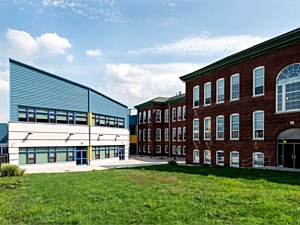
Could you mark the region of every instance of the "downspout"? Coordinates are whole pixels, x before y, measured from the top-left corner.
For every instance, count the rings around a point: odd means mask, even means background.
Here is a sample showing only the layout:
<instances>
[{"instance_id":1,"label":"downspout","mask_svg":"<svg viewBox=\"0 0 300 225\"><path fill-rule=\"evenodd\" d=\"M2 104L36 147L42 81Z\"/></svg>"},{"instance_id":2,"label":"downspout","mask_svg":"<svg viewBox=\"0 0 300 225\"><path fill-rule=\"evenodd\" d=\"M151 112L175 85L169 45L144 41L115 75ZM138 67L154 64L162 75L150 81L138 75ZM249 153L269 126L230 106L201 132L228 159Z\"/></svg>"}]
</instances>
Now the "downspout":
<instances>
[{"instance_id":1,"label":"downspout","mask_svg":"<svg viewBox=\"0 0 300 225\"><path fill-rule=\"evenodd\" d=\"M91 136L91 129L92 121L91 104L91 98L90 89L88 89L88 120L89 134L89 138L88 155L88 164L89 166L92 159L92 153Z\"/></svg>"},{"instance_id":2,"label":"downspout","mask_svg":"<svg viewBox=\"0 0 300 225\"><path fill-rule=\"evenodd\" d=\"M171 119L170 114L171 116L170 109L170 104L168 101L168 106L169 110L168 108L169 114L168 123L169 129L168 127L169 131L169 135L168 133L169 137L168 136L169 143L169 157L171 157L171 129L170 131L171 127L171 122L170 124Z\"/></svg>"}]
</instances>

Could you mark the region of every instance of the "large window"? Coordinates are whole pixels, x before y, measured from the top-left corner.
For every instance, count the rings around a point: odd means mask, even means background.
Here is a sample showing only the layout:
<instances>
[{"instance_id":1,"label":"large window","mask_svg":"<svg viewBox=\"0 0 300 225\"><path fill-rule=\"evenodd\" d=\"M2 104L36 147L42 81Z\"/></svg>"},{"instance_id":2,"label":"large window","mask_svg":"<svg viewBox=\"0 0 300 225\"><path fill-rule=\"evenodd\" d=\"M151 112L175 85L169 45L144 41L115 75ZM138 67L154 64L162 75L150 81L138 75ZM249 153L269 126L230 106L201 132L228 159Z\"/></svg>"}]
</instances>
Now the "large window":
<instances>
[{"instance_id":1,"label":"large window","mask_svg":"<svg viewBox=\"0 0 300 225\"><path fill-rule=\"evenodd\" d=\"M148 145L148 153L151 153L151 145Z\"/></svg>"},{"instance_id":2,"label":"large window","mask_svg":"<svg viewBox=\"0 0 300 225\"><path fill-rule=\"evenodd\" d=\"M156 147L156 153L161 153L161 146L159 145L157 146Z\"/></svg>"},{"instance_id":3,"label":"large window","mask_svg":"<svg viewBox=\"0 0 300 225\"><path fill-rule=\"evenodd\" d=\"M235 151L231 151L230 154L230 166L235 167L239 167L239 152Z\"/></svg>"},{"instance_id":4,"label":"large window","mask_svg":"<svg viewBox=\"0 0 300 225\"><path fill-rule=\"evenodd\" d=\"M140 112L139 111L138 116L139 124L143 123L142 122L142 113Z\"/></svg>"},{"instance_id":5,"label":"large window","mask_svg":"<svg viewBox=\"0 0 300 225\"><path fill-rule=\"evenodd\" d=\"M124 128L125 126L125 122L124 118L121 118L104 115L96 114L93 113L92 116L92 125L95 126L111 127L115 127ZM78 116L76 113L76 121ZM83 117L83 116L84 115L80 116Z\"/></svg>"},{"instance_id":6,"label":"large window","mask_svg":"<svg viewBox=\"0 0 300 225\"><path fill-rule=\"evenodd\" d=\"M142 132L140 128L138 133L139 137L139 141L142 141Z\"/></svg>"},{"instance_id":7,"label":"large window","mask_svg":"<svg viewBox=\"0 0 300 225\"><path fill-rule=\"evenodd\" d=\"M211 103L211 82L207 82L209 83L205 83L204 88L204 106L210 105Z\"/></svg>"},{"instance_id":8,"label":"large window","mask_svg":"<svg viewBox=\"0 0 300 225\"><path fill-rule=\"evenodd\" d=\"M146 129L143 129L143 141L146 141L147 136L146 131Z\"/></svg>"},{"instance_id":9,"label":"large window","mask_svg":"<svg viewBox=\"0 0 300 225\"><path fill-rule=\"evenodd\" d=\"M173 128L172 132L173 130L172 135L172 140L175 141L176 141L177 137L176 139L176 128Z\"/></svg>"},{"instance_id":10,"label":"large window","mask_svg":"<svg viewBox=\"0 0 300 225\"><path fill-rule=\"evenodd\" d=\"M222 79L218 79L216 83L216 103L223 103L224 101L224 78L220 78Z\"/></svg>"},{"instance_id":11,"label":"large window","mask_svg":"<svg viewBox=\"0 0 300 225\"><path fill-rule=\"evenodd\" d=\"M146 111L144 111L143 114L143 123L146 123L147 118L146 117Z\"/></svg>"},{"instance_id":12,"label":"large window","mask_svg":"<svg viewBox=\"0 0 300 225\"><path fill-rule=\"evenodd\" d=\"M193 152L193 162L195 163L199 163L200 161L200 157L199 150L198 149L194 149Z\"/></svg>"},{"instance_id":13,"label":"large window","mask_svg":"<svg viewBox=\"0 0 300 225\"><path fill-rule=\"evenodd\" d=\"M276 94L277 92L276 101L276 111L278 112L299 111L300 109L300 63L296 63L288 66L281 71L277 77L276 84Z\"/></svg>"},{"instance_id":14,"label":"large window","mask_svg":"<svg viewBox=\"0 0 300 225\"><path fill-rule=\"evenodd\" d=\"M181 109L181 107L178 107L177 110L177 120L180 121L181 121L182 114Z\"/></svg>"},{"instance_id":15,"label":"large window","mask_svg":"<svg viewBox=\"0 0 300 225\"><path fill-rule=\"evenodd\" d=\"M183 127L183 141L186 141L186 127Z\"/></svg>"},{"instance_id":16,"label":"large window","mask_svg":"<svg viewBox=\"0 0 300 225\"><path fill-rule=\"evenodd\" d=\"M156 141L161 141L161 130L162 129L158 128L156 130Z\"/></svg>"},{"instance_id":17,"label":"large window","mask_svg":"<svg viewBox=\"0 0 300 225\"><path fill-rule=\"evenodd\" d=\"M164 122L169 122L169 111L167 108L165 111L164 118Z\"/></svg>"},{"instance_id":18,"label":"large window","mask_svg":"<svg viewBox=\"0 0 300 225\"><path fill-rule=\"evenodd\" d=\"M199 107L199 95L200 89L199 91L199 86L195 86L193 89L193 108Z\"/></svg>"},{"instance_id":19,"label":"large window","mask_svg":"<svg viewBox=\"0 0 300 225\"><path fill-rule=\"evenodd\" d=\"M204 150L204 164L209 164L210 166L211 162L211 150Z\"/></svg>"},{"instance_id":20,"label":"large window","mask_svg":"<svg viewBox=\"0 0 300 225\"><path fill-rule=\"evenodd\" d=\"M183 146L183 155L186 155L186 146Z\"/></svg>"},{"instance_id":21,"label":"large window","mask_svg":"<svg viewBox=\"0 0 300 225\"><path fill-rule=\"evenodd\" d=\"M176 121L176 108L173 108L172 111L172 120L173 122Z\"/></svg>"},{"instance_id":22,"label":"large window","mask_svg":"<svg viewBox=\"0 0 300 225\"><path fill-rule=\"evenodd\" d=\"M216 139L219 140L224 140L224 116L222 115L218 116L217 115L216 122Z\"/></svg>"},{"instance_id":23,"label":"large window","mask_svg":"<svg viewBox=\"0 0 300 225\"><path fill-rule=\"evenodd\" d=\"M151 123L151 110L148 110L148 123Z\"/></svg>"},{"instance_id":24,"label":"large window","mask_svg":"<svg viewBox=\"0 0 300 225\"><path fill-rule=\"evenodd\" d=\"M168 154L169 153L169 149L168 145L165 145L165 153Z\"/></svg>"},{"instance_id":25,"label":"large window","mask_svg":"<svg viewBox=\"0 0 300 225\"><path fill-rule=\"evenodd\" d=\"M253 70L253 96L259 96L264 95L264 67L262 66L260 67L258 67Z\"/></svg>"},{"instance_id":26,"label":"large window","mask_svg":"<svg viewBox=\"0 0 300 225\"><path fill-rule=\"evenodd\" d=\"M183 106L183 120L186 120L186 106Z\"/></svg>"},{"instance_id":27,"label":"large window","mask_svg":"<svg viewBox=\"0 0 300 225\"><path fill-rule=\"evenodd\" d=\"M263 140L264 138L264 111L255 111L253 114L253 139L259 139Z\"/></svg>"},{"instance_id":28,"label":"large window","mask_svg":"<svg viewBox=\"0 0 300 225\"><path fill-rule=\"evenodd\" d=\"M224 151L220 150L219 149L216 153L216 165L223 166L224 166Z\"/></svg>"},{"instance_id":29,"label":"large window","mask_svg":"<svg viewBox=\"0 0 300 225\"><path fill-rule=\"evenodd\" d=\"M161 110L156 110L156 122L160 123L161 121Z\"/></svg>"},{"instance_id":30,"label":"large window","mask_svg":"<svg viewBox=\"0 0 300 225\"><path fill-rule=\"evenodd\" d=\"M211 117L208 117L204 118L204 140L210 140L211 138Z\"/></svg>"},{"instance_id":31,"label":"large window","mask_svg":"<svg viewBox=\"0 0 300 225\"><path fill-rule=\"evenodd\" d=\"M182 131L180 127L178 129L178 141L181 141L182 139Z\"/></svg>"},{"instance_id":32,"label":"large window","mask_svg":"<svg viewBox=\"0 0 300 225\"><path fill-rule=\"evenodd\" d=\"M236 75L232 75L230 79L231 82L230 87L231 87L230 94L230 100L238 100L239 98L240 92L239 94L240 90L239 91L240 87L240 78L239 74L234 74Z\"/></svg>"},{"instance_id":33,"label":"large window","mask_svg":"<svg viewBox=\"0 0 300 225\"><path fill-rule=\"evenodd\" d=\"M151 141L151 129L148 129L148 141Z\"/></svg>"},{"instance_id":34,"label":"large window","mask_svg":"<svg viewBox=\"0 0 300 225\"><path fill-rule=\"evenodd\" d=\"M180 155L181 155L181 146L178 146L177 149L177 154Z\"/></svg>"},{"instance_id":35,"label":"large window","mask_svg":"<svg viewBox=\"0 0 300 225\"><path fill-rule=\"evenodd\" d=\"M238 140L239 138L239 114L232 114L230 117L230 139L234 140Z\"/></svg>"},{"instance_id":36,"label":"large window","mask_svg":"<svg viewBox=\"0 0 300 225\"><path fill-rule=\"evenodd\" d=\"M165 141L169 141L169 129L167 128L165 128Z\"/></svg>"},{"instance_id":37,"label":"large window","mask_svg":"<svg viewBox=\"0 0 300 225\"><path fill-rule=\"evenodd\" d=\"M199 140L199 119L194 119L193 122L193 140Z\"/></svg>"},{"instance_id":38,"label":"large window","mask_svg":"<svg viewBox=\"0 0 300 225\"><path fill-rule=\"evenodd\" d=\"M253 167L264 167L264 153L259 152L255 152L254 154L253 152Z\"/></svg>"}]
</instances>

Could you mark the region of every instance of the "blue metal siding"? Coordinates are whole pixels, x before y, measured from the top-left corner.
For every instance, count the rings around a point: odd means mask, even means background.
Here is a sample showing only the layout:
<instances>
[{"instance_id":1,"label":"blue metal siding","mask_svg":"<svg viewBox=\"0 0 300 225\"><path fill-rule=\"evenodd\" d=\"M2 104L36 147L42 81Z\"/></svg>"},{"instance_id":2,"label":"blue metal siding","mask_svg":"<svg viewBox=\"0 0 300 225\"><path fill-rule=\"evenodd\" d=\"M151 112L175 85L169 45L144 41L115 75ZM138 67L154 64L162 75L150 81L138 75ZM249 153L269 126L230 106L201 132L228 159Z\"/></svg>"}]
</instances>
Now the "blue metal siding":
<instances>
[{"instance_id":1,"label":"blue metal siding","mask_svg":"<svg viewBox=\"0 0 300 225\"><path fill-rule=\"evenodd\" d=\"M137 125L137 115L130 115L130 125Z\"/></svg>"},{"instance_id":2,"label":"blue metal siding","mask_svg":"<svg viewBox=\"0 0 300 225\"><path fill-rule=\"evenodd\" d=\"M128 128L129 126L128 119L128 115L129 113L127 107L124 107L124 106L105 97L91 90L90 95L91 99L91 111L92 113L101 114L119 117L125 118L125 127Z\"/></svg>"},{"instance_id":3,"label":"blue metal siding","mask_svg":"<svg viewBox=\"0 0 300 225\"><path fill-rule=\"evenodd\" d=\"M8 136L7 135L7 131L8 133L7 128L7 124L5 123L0 123L0 143L7 143Z\"/></svg>"},{"instance_id":4,"label":"blue metal siding","mask_svg":"<svg viewBox=\"0 0 300 225\"><path fill-rule=\"evenodd\" d=\"M59 109L67 110L88 112L88 89L77 85L46 73L37 69L31 68L21 64L11 61L10 62L10 121L18 121L18 105L35 107Z\"/></svg>"}]
</instances>

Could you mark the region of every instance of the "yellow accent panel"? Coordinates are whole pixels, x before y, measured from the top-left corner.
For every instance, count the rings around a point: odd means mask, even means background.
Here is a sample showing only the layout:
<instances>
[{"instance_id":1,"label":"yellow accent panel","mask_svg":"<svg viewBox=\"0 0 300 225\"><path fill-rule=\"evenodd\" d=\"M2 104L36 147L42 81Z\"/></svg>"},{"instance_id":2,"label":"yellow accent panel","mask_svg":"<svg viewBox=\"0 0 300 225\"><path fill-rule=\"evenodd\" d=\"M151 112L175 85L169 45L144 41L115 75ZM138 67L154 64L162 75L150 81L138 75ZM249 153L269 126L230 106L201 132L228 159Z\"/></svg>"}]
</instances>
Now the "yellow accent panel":
<instances>
[{"instance_id":1,"label":"yellow accent panel","mask_svg":"<svg viewBox=\"0 0 300 225\"><path fill-rule=\"evenodd\" d=\"M89 146L88 149L88 158L91 162L92 158L92 146Z\"/></svg>"},{"instance_id":2,"label":"yellow accent panel","mask_svg":"<svg viewBox=\"0 0 300 225\"><path fill-rule=\"evenodd\" d=\"M130 143L137 143L137 135L130 135Z\"/></svg>"},{"instance_id":3,"label":"yellow accent panel","mask_svg":"<svg viewBox=\"0 0 300 225\"><path fill-rule=\"evenodd\" d=\"M91 126L92 126L92 113L88 113L88 125Z\"/></svg>"}]
</instances>

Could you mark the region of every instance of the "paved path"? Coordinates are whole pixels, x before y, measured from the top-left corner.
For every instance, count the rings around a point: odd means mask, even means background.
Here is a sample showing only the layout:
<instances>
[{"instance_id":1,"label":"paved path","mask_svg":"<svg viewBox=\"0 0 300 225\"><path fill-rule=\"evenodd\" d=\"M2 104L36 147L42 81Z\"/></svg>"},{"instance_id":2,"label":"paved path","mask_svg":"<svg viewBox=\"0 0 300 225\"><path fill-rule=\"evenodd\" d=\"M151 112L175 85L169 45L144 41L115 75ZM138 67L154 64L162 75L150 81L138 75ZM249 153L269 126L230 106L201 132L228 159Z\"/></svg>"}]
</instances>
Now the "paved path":
<instances>
[{"instance_id":1,"label":"paved path","mask_svg":"<svg viewBox=\"0 0 300 225\"><path fill-rule=\"evenodd\" d=\"M150 158L149 156L142 156L144 157L136 156L132 156L134 157L129 157L129 160L113 162L105 162L105 159L101 165L83 166L77 166L73 164L67 165L65 163L60 165L59 163L51 164L40 164L30 165L20 166L26 170L25 173L29 174L30 173L51 173L74 172L87 171L98 170L102 170L112 168L121 168L132 167L145 166L156 165L167 164L168 160L173 160L173 157L163 157L161 160L161 157L154 157ZM180 164L185 164L185 159L183 158L179 158L178 156L177 161Z\"/></svg>"}]
</instances>

